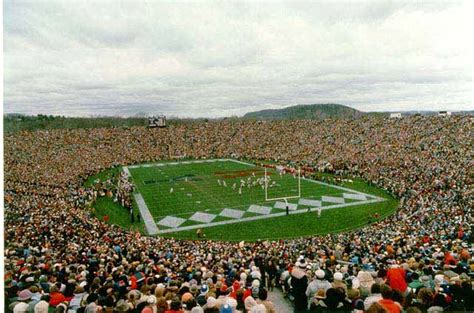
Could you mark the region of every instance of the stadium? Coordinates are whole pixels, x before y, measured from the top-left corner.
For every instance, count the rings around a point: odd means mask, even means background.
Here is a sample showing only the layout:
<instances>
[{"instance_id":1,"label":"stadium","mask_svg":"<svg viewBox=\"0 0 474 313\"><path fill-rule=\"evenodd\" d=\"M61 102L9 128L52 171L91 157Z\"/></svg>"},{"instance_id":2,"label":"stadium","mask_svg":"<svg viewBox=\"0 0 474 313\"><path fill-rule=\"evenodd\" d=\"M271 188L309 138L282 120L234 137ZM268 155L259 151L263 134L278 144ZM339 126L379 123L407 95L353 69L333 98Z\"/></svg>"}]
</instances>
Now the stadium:
<instances>
[{"instance_id":1,"label":"stadium","mask_svg":"<svg viewBox=\"0 0 474 313\"><path fill-rule=\"evenodd\" d=\"M11 313L325 313L403 313L474 312L474 246L472 229L474 197L472 73L472 1L257 1L3 1L3 161L2 260L0 310Z\"/></svg>"},{"instance_id":2,"label":"stadium","mask_svg":"<svg viewBox=\"0 0 474 313\"><path fill-rule=\"evenodd\" d=\"M368 293L371 285L394 272L412 273L413 277L404 276L400 287L392 281L394 288L419 288L418 277L432 277L434 285L451 287L452 301L471 301L465 297L472 267L470 236L471 232L472 182L467 170L471 161L469 139L473 118L466 116L446 119L437 117L408 117L401 120L380 119L340 120L331 125L308 121L267 122L217 122L190 124L157 129L142 127L36 131L5 136L5 275L7 295L33 285L38 279L44 287L54 278L66 286L63 294L75 296L80 284L83 292L103 294L112 286L125 302L130 291L155 286L155 293L172 292L191 293L198 297L203 285L212 290L216 299L228 296L223 286L256 286L257 282L278 286L284 290L297 288L296 277L287 285L290 268L321 269L328 275L345 275L339 284L359 284L358 291ZM245 206L260 205L267 199L282 199L286 197L292 213L297 213L303 199L323 202L321 206L301 206L304 213L286 215L285 209L274 209L282 216L205 228L199 223L206 238L198 238L194 229L147 237L146 229L120 227L111 222L113 214L122 216L129 223L129 211L113 199L126 189L123 167L127 169L150 210L158 210L157 217L175 214L178 209L190 210L189 201L202 201L187 216L211 208L219 198L230 209L238 210L232 201ZM317 210L334 204L309 198L310 194L321 199L325 196L345 200L350 204L373 199L378 201L365 206L370 214L388 202L390 194L401 202L395 201L396 210L369 222L365 219L360 226L352 214L364 206L354 205L339 209L346 211L336 217L336 224L347 220L355 226L353 231L322 231L320 235L281 240L259 240L249 232L265 234L265 226L278 235L278 228L290 228L297 233L299 225L320 224L331 210L322 210L321 217L317 217ZM323 187L310 181L309 168L331 174L332 182L338 177L354 181L360 179L371 184L355 186L358 190L327 183ZM243 187L240 200L238 190L232 190L233 180L239 182L242 177L264 180L269 176L283 188L269 188L266 199L260 186ZM93 209L102 198L119 206L120 211L109 210L110 220L98 215ZM322 136L315 140L309 129L317 129L316 134L330 134L339 141L336 146ZM189 160L169 161L169 145ZM199 133L202 140L196 143L176 134L184 132L189 135ZM251 129L247 142L242 142L232 134ZM267 166L252 166L237 159L268 161ZM308 180L295 178L290 169L297 169L300 176L303 168ZM222 183L227 180L227 190L214 179L218 173ZM365 196L357 199L344 199L343 194ZM270 164L277 164L290 172L284 174ZM122 195L126 208L131 193ZM404 137L394 140L393 133L403 133ZM179 189L192 183L195 189ZM283 230L281 239L292 236ZM356 136L361 139L355 143L349 139ZM205 172L213 174L205 180ZM112 282L123 283L114 288ZM193 226L196 220L183 225ZM281 132L289 127L295 131ZM99 145L95 138L103 138ZM261 169L269 169L263 176ZM272 143L278 137L279 145ZM213 237L227 240L209 240Z\"/></svg>"}]
</instances>

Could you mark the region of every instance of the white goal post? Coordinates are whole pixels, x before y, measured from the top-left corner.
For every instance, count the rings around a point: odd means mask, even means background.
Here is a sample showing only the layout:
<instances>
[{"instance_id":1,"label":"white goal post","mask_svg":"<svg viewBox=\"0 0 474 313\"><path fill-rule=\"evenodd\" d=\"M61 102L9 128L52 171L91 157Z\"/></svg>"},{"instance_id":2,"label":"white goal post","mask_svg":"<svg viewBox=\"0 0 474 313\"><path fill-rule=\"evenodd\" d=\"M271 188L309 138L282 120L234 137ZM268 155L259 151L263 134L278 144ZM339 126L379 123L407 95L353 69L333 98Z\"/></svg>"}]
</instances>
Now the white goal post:
<instances>
[{"instance_id":1,"label":"white goal post","mask_svg":"<svg viewBox=\"0 0 474 313\"><path fill-rule=\"evenodd\" d=\"M301 196L301 170L302 169L298 168L298 195L296 196L291 196L272 198L268 198L268 189L267 168L265 167L264 185L265 187L265 201L284 200L286 205L287 203L287 199L300 198Z\"/></svg>"}]
</instances>

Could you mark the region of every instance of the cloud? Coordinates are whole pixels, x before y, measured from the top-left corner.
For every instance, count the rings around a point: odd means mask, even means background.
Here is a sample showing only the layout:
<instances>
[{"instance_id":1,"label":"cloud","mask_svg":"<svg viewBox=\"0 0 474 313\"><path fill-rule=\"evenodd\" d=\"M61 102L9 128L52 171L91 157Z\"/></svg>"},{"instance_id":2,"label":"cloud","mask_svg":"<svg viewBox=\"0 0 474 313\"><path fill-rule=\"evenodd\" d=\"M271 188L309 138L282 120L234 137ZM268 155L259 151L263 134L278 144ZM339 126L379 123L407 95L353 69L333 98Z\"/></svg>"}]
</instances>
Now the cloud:
<instances>
[{"instance_id":1,"label":"cloud","mask_svg":"<svg viewBox=\"0 0 474 313\"><path fill-rule=\"evenodd\" d=\"M281 107L301 103L341 103L363 110L382 110L474 109L472 102L473 7L470 2L362 2L358 1L329 3L309 2L272 2L252 3L242 2L196 3L140 2L116 1L28 2L5 0L4 8L4 111L34 114L91 115L132 115L137 112L162 113L183 117L240 115L252 110Z\"/></svg>"}]
</instances>

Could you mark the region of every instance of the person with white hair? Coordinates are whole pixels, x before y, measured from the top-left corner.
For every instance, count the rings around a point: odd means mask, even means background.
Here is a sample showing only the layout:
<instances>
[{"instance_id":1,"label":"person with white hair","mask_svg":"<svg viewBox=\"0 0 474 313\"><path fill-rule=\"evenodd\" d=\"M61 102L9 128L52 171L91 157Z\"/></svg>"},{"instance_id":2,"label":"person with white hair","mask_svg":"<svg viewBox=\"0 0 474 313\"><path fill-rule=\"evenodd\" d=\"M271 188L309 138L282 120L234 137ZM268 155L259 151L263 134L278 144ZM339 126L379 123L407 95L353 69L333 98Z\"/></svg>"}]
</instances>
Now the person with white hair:
<instances>
[{"instance_id":1,"label":"person with white hair","mask_svg":"<svg viewBox=\"0 0 474 313\"><path fill-rule=\"evenodd\" d=\"M210 311L216 309L218 310L218 302L216 298L212 296L210 296L209 298L208 296L206 303L203 307L203 308L205 312Z\"/></svg>"},{"instance_id":2,"label":"person with white hair","mask_svg":"<svg viewBox=\"0 0 474 313\"><path fill-rule=\"evenodd\" d=\"M344 281L344 274L343 274L340 272L336 272L333 277L334 281L333 280L332 287L335 288L341 288L345 290L346 293L347 291L347 285Z\"/></svg>"},{"instance_id":3,"label":"person with white hair","mask_svg":"<svg viewBox=\"0 0 474 313\"><path fill-rule=\"evenodd\" d=\"M329 281L325 279L325 273L323 270L319 269L315 272L314 278L308 285L307 289L306 290L306 295L308 298L308 307L310 306L311 302L319 290L324 290L325 293L329 288L333 287Z\"/></svg>"},{"instance_id":4,"label":"person with white hair","mask_svg":"<svg viewBox=\"0 0 474 313\"><path fill-rule=\"evenodd\" d=\"M252 281L251 288L251 295L255 297L257 297L260 290L260 280L256 279Z\"/></svg>"},{"instance_id":5,"label":"person with white hair","mask_svg":"<svg viewBox=\"0 0 474 313\"><path fill-rule=\"evenodd\" d=\"M247 273L243 272L240 275L240 285L242 286L246 286L247 282Z\"/></svg>"},{"instance_id":6,"label":"person with white hair","mask_svg":"<svg viewBox=\"0 0 474 313\"><path fill-rule=\"evenodd\" d=\"M252 266L250 275L252 279L259 279L259 281L262 277L262 275L260 271L257 266Z\"/></svg>"},{"instance_id":7,"label":"person with white hair","mask_svg":"<svg viewBox=\"0 0 474 313\"><path fill-rule=\"evenodd\" d=\"M361 292L361 294L367 294L369 293L372 286L375 282L373 277L371 273L367 271L362 271L361 269L357 275L358 280L359 280Z\"/></svg>"},{"instance_id":8,"label":"person with white hair","mask_svg":"<svg viewBox=\"0 0 474 313\"><path fill-rule=\"evenodd\" d=\"M155 313L157 312L157 308L156 304L157 302L157 298L153 295L149 295L146 300L146 304L142 311L142 313Z\"/></svg>"},{"instance_id":9,"label":"person with white hair","mask_svg":"<svg viewBox=\"0 0 474 313\"><path fill-rule=\"evenodd\" d=\"M40 300L34 307L34 313L48 313L49 307L49 303L44 300Z\"/></svg>"}]
</instances>

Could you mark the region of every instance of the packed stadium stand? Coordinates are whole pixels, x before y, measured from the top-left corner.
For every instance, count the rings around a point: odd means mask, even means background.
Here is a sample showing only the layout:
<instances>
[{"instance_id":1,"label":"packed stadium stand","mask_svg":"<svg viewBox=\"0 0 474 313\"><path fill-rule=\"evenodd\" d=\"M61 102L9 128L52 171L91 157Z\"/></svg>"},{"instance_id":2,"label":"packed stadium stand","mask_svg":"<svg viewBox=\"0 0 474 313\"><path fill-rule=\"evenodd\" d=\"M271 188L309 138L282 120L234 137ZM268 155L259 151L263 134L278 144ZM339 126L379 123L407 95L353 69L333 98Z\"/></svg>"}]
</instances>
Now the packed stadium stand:
<instances>
[{"instance_id":1,"label":"packed stadium stand","mask_svg":"<svg viewBox=\"0 0 474 313\"><path fill-rule=\"evenodd\" d=\"M220 121L171 125L167 128L153 129L142 127L36 131L9 134L4 137L5 217L5 266L4 271L6 311L22 312L280 312L278 306L268 300L268 294L281 289L295 312L411 312L474 311L472 233L473 181L472 116L452 116L448 118L414 116L401 119L371 118L312 121ZM285 240L246 242L226 242L203 240L183 240L147 236L118 227L94 217L88 206L97 197L97 190L82 187L86 178L108 168L154 161L168 158L170 145L175 153L195 158L232 158L289 162L320 169L330 164L331 172L359 177L396 195L402 201L398 211L386 219L352 232ZM229 226L229 232L239 233L238 223Z\"/></svg>"}]
</instances>

